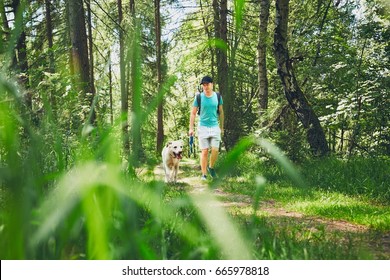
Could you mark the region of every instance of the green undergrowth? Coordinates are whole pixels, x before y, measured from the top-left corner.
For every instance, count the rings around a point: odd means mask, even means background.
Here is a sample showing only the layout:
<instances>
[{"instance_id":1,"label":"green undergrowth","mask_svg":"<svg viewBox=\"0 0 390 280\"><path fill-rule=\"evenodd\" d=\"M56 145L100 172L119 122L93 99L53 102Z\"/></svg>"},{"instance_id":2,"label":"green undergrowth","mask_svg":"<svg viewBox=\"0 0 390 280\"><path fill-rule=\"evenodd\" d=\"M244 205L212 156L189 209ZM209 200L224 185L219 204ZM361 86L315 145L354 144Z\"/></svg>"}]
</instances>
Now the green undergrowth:
<instances>
[{"instance_id":1,"label":"green undergrowth","mask_svg":"<svg viewBox=\"0 0 390 280\"><path fill-rule=\"evenodd\" d=\"M318 200L322 190L320 185L313 187L313 182L298 173L293 166L275 146L263 139L245 138L228 154L222 154L218 166L219 179L209 183L207 190L198 195L190 194L194 186L185 183L165 184L161 178L155 178L153 170L158 161L148 160L144 166L134 167L135 156L123 156L120 132L120 119L111 127L95 127L79 133L70 146L62 133L45 128L55 126L55 122L49 119L38 128L33 127L19 115L22 110L17 108L12 101L0 102L0 208L0 259L7 259L237 259L368 259L373 257L346 242L335 243L335 239L308 232L303 235L292 227L284 228L266 217L233 214L220 205L213 194L214 188L222 188L227 192L250 195L254 201L274 200L294 208L294 203L308 201L312 203ZM200 176L200 170L183 160L182 171L189 176ZM268 157L260 158L254 153L246 152L257 144L266 149ZM335 183L331 190L326 189L327 194L340 193L347 197L355 197L336 188ZM372 201L374 192L361 193L363 203ZM2 91L17 97L17 89L0 87ZM387 229L388 222L379 220L374 226ZM379 219L386 214L378 212ZM342 202L348 201L340 196Z\"/></svg>"},{"instance_id":2,"label":"green undergrowth","mask_svg":"<svg viewBox=\"0 0 390 280\"><path fill-rule=\"evenodd\" d=\"M226 192L254 197L256 190L256 178L264 178L266 182L263 187L260 200L276 202L281 206L291 211L297 211L304 214L339 220L344 220L369 227L375 230L390 230L390 199L389 195L390 187L390 165L388 159L368 159L356 158L348 161L332 158L307 162L299 166L295 165L295 172L300 175L304 184L295 183L285 171L283 166L279 165L272 159L256 157L254 153L246 153L237 163L231 174L221 186Z\"/></svg>"},{"instance_id":3,"label":"green undergrowth","mask_svg":"<svg viewBox=\"0 0 390 280\"><path fill-rule=\"evenodd\" d=\"M347 234L340 232L334 232L330 233L326 232L325 228L318 225L314 229L305 225L305 223L295 221L290 218L270 217L264 213L259 215L253 215L253 209L251 205L247 207L238 207L224 208L228 212L232 222L239 230L251 250L252 259L288 260L345 259L372 259L374 257L365 246L357 246L354 244L361 244L365 237L358 234ZM177 208L181 215L186 216L186 222L193 224L201 224L201 220L196 209L193 206L187 194L192 190L192 186L183 183L172 185L167 185L164 191L164 199ZM223 228L224 224L221 222L216 225ZM208 212L210 216L216 213ZM208 251L207 246L202 249ZM218 251L216 245L215 252Z\"/></svg>"}]
</instances>

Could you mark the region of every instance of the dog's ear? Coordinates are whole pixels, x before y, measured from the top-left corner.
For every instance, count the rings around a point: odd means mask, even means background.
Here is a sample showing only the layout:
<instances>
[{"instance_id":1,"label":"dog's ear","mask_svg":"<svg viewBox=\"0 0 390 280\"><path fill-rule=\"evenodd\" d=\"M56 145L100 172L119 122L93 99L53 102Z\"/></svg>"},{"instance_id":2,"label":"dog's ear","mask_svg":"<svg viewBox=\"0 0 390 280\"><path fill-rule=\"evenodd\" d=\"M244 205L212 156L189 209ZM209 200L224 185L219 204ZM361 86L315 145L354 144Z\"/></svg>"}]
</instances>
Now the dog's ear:
<instances>
[{"instance_id":1,"label":"dog's ear","mask_svg":"<svg viewBox=\"0 0 390 280\"><path fill-rule=\"evenodd\" d=\"M172 143L173 142L168 142L166 145L166 147L169 147Z\"/></svg>"}]
</instances>

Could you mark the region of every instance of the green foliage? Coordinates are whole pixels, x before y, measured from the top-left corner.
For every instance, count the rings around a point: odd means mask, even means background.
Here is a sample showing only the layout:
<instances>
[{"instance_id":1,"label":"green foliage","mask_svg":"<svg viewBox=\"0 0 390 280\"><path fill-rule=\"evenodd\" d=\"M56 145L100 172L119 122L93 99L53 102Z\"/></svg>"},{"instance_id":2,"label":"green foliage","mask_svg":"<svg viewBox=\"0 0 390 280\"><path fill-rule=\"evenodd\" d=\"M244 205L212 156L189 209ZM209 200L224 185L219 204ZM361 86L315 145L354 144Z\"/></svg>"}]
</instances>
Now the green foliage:
<instances>
[{"instance_id":1,"label":"green foliage","mask_svg":"<svg viewBox=\"0 0 390 280\"><path fill-rule=\"evenodd\" d=\"M388 200L379 199L373 192L377 192L380 196L388 196L387 160L378 160L378 164L372 164L372 160L356 159L344 164L359 174L360 178L379 178L376 182L369 186L365 186L364 191L355 192L361 185L359 179L350 181L347 189L343 187L347 184L340 175L344 171L348 177L355 176L342 169L336 164L330 164L325 161L311 161L299 167L293 167L276 147L264 140L260 140L260 144L273 157L271 161L265 157L260 157L252 152L244 152L231 164L230 173L225 174L224 183L220 187L224 190L235 195L237 199L230 201L235 203L240 196L249 197L240 199L241 203L249 198L253 199L253 205L246 208L241 207L231 210L233 216L239 219L247 230L250 238L262 249L255 255L260 258L276 258L283 257L296 259L319 258L333 258L354 259L357 255L371 258L356 247L351 247L351 243L343 244L339 242L340 238L344 233L335 231L332 235L323 225L317 225L315 230L310 229L313 225L299 218L278 216L272 218L264 213L264 220L253 214L258 212L261 206L270 202L283 207L289 211L297 211L306 215L348 221L374 229L386 231L390 226ZM351 242L367 242L362 235L349 236ZM331 188L322 188L330 180L333 184ZM378 190L376 184L387 185ZM323 173L321 177L315 170ZM228 161L224 157L223 162ZM350 253L345 254L346 250Z\"/></svg>"},{"instance_id":2,"label":"green foliage","mask_svg":"<svg viewBox=\"0 0 390 280\"><path fill-rule=\"evenodd\" d=\"M307 178L311 185L322 190L333 191L338 191L345 194L358 196L362 195L385 203L390 203L390 163L388 158L378 158L366 159L358 157L347 160L343 160L331 157L320 161L311 161L303 165L301 169L305 177Z\"/></svg>"},{"instance_id":3,"label":"green foliage","mask_svg":"<svg viewBox=\"0 0 390 280\"><path fill-rule=\"evenodd\" d=\"M375 10L383 5L377 1L367 2L355 2L340 4L336 7L325 2L319 3L317 10L314 5L309 3L302 5L294 2L292 6L292 27L291 57L302 57L303 61L297 63L295 68L298 74L298 80L303 81L303 88L329 135L329 144L334 152L342 154L348 153L372 155L379 154L386 154L388 143L387 135L388 109L383 107L383 101L387 99L388 93L386 89L388 82L386 62L386 43L384 42L387 32L388 19L378 19ZM302 17L302 13L311 14L317 15L310 18Z\"/></svg>"},{"instance_id":4,"label":"green foliage","mask_svg":"<svg viewBox=\"0 0 390 280\"><path fill-rule=\"evenodd\" d=\"M347 161L334 158L308 161L295 168L289 163L285 163L281 152L274 147L271 150L272 160L265 158L257 158L251 153L244 154L236 163L235 172L231 173L223 187L228 192L255 197L259 190L258 183L262 183L260 206L263 201L273 201L279 203L290 210L311 215L340 220L346 220L357 224L364 225L377 230L386 230L390 229L389 202L389 166L388 158L380 159L371 159L355 158ZM267 183L264 186L264 179Z\"/></svg>"},{"instance_id":5,"label":"green foliage","mask_svg":"<svg viewBox=\"0 0 390 280\"><path fill-rule=\"evenodd\" d=\"M240 28L242 24L244 12L245 4L245 0L235 0L234 3L235 20L236 30L240 29Z\"/></svg>"},{"instance_id":6,"label":"green foliage","mask_svg":"<svg viewBox=\"0 0 390 280\"><path fill-rule=\"evenodd\" d=\"M258 87L256 64L258 5L237 0L232 16L237 29L230 30L228 45L213 38L200 38L194 34L203 34L204 27L197 18L198 12L189 15L170 43L165 42L162 50L170 52L163 60L165 82L157 93L153 13L149 2L139 5L137 13L141 23L140 46L132 65L137 71L136 79L129 82L137 94L132 126L135 136L141 136L147 164L135 169L139 159L136 155L124 155L121 146L121 124L118 82L109 80L109 74L115 74L115 49L117 38L116 10L108 7L116 1L94 2L93 37L96 94L93 106L98 118L95 126L85 125L92 105L82 103L72 85L74 79L69 69L65 1L53 1L54 45L50 50L47 46L41 2L34 1L27 10L19 9L9 34L1 33L0 60L5 67L11 64L16 43L22 31L26 32L29 68L28 73L17 73L2 67L0 77L0 259L228 259L250 258L267 259L346 259L371 258L350 244L357 240L353 237L347 243L336 234L329 236L321 225L313 232L297 221L270 217L258 213L263 202L274 201L291 210L324 217L341 219L382 230L389 230L389 163L386 155L389 150L388 58L388 41L387 18L380 9L365 10L366 21L356 20L350 1L339 7L331 7L322 26L320 21L325 14L325 2L292 1L291 40L292 57L301 53L306 59L294 65L299 80L330 135L334 135L334 152L383 156L375 158L350 157L348 161L333 158L305 161L307 153L300 129L291 117L285 117L269 135L281 149L268 141L245 137L228 153L222 154L217 166L221 178L210 185L253 199L247 209L231 210L228 214L222 206L211 210L210 206L219 202L209 190L202 196L187 195L190 187L184 183L169 187L160 181L146 179L159 159L155 158L155 110L160 102L164 102L166 133L169 138L184 138L187 132L189 111L200 78L203 74L215 71L212 59L216 48L225 50L233 67L230 78L237 95L235 106L241 126L240 135L246 135L261 128L261 122L257 122L256 92ZM268 62L272 111L285 104L269 47ZM203 11L204 19L213 35L211 8ZM29 84L24 88L10 77L29 76ZM134 30L129 17L125 17L123 28L131 35ZM32 96L32 112L25 107L25 96ZM53 69L48 60L52 54L56 60ZM349 135L354 135L355 145L350 149L352 141ZM29 18L28 25L23 18Z\"/></svg>"},{"instance_id":7,"label":"green foliage","mask_svg":"<svg viewBox=\"0 0 390 280\"><path fill-rule=\"evenodd\" d=\"M2 211L0 216L2 259L105 259L218 258L217 254L209 250L196 252L193 248L204 244L212 249L211 241L204 232L190 223L185 222L178 208L162 201L160 190L163 183L158 183L158 188L135 179L130 180L122 170L119 152L120 143L112 131L86 135L76 147L77 155L73 167L58 173L42 168L45 163L40 158L45 137L29 130L31 140L26 142L26 146L21 146L19 134L18 111L12 110L11 101L1 102L2 128L1 148L1 196L6 198L2 203ZM8 84L2 82L1 93L11 90L13 94L17 95L16 89L11 87L4 89ZM180 244L180 250L175 250L176 244Z\"/></svg>"}]
</instances>

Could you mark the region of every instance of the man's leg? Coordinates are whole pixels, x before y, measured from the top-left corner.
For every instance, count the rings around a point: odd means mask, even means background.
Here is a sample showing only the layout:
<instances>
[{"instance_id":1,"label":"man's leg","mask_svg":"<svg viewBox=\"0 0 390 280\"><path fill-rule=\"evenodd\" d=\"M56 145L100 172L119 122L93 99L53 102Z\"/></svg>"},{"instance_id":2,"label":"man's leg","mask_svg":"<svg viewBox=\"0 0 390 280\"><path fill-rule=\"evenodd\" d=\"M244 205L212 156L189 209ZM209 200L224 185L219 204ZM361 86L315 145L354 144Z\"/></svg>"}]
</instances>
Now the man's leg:
<instances>
[{"instance_id":1,"label":"man's leg","mask_svg":"<svg viewBox=\"0 0 390 280\"><path fill-rule=\"evenodd\" d=\"M214 169L214 166L217 160L219 152L220 140L221 138L219 132L219 127L215 136L211 138L210 145L211 143L211 154L208 168L207 169L211 176L211 177L215 178L217 177L216 173Z\"/></svg>"},{"instance_id":2,"label":"man's leg","mask_svg":"<svg viewBox=\"0 0 390 280\"><path fill-rule=\"evenodd\" d=\"M200 161L201 167L202 175L206 175L207 173L207 169L208 153L208 148L204 149L202 149Z\"/></svg>"},{"instance_id":3,"label":"man's leg","mask_svg":"<svg viewBox=\"0 0 390 280\"><path fill-rule=\"evenodd\" d=\"M199 130L198 131L199 149L201 150L200 162L202 175L202 179L206 179L207 173L208 151L210 146L210 140L207 136L207 128L203 127L201 127L197 129Z\"/></svg>"},{"instance_id":4,"label":"man's leg","mask_svg":"<svg viewBox=\"0 0 390 280\"><path fill-rule=\"evenodd\" d=\"M213 147L212 146L211 153L209 167L212 168L214 168L215 163L218 157L219 152L219 148Z\"/></svg>"}]
</instances>

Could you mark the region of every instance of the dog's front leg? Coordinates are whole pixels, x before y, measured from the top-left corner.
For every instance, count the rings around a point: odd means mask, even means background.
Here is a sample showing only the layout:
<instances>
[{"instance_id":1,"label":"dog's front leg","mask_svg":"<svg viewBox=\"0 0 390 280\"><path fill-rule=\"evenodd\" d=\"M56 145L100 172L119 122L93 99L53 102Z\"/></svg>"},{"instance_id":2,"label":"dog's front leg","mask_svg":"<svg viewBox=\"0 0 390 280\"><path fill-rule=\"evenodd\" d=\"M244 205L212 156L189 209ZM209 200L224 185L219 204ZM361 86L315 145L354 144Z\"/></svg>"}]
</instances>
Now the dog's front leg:
<instances>
[{"instance_id":1,"label":"dog's front leg","mask_svg":"<svg viewBox=\"0 0 390 280\"><path fill-rule=\"evenodd\" d=\"M173 178L175 184L177 181L178 167L178 165L176 165L173 169Z\"/></svg>"},{"instance_id":2,"label":"dog's front leg","mask_svg":"<svg viewBox=\"0 0 390 280\"><path fill-rule=\"evenodd\" d=\"M169 168L165 165L164 166L165 177L165 181L167 184L170 180L170 172Z\"/></svg>"},{"instance_id":3,"label":"dog's front leg","mask_svg":"<svg viewBox=\"0 0 390 280\"><path fill-rule=\"evenodd\" d=\"M173 167L170 171L170 181L171 183L175 183L175 167Z\"/></svg>"}]
</instances>

